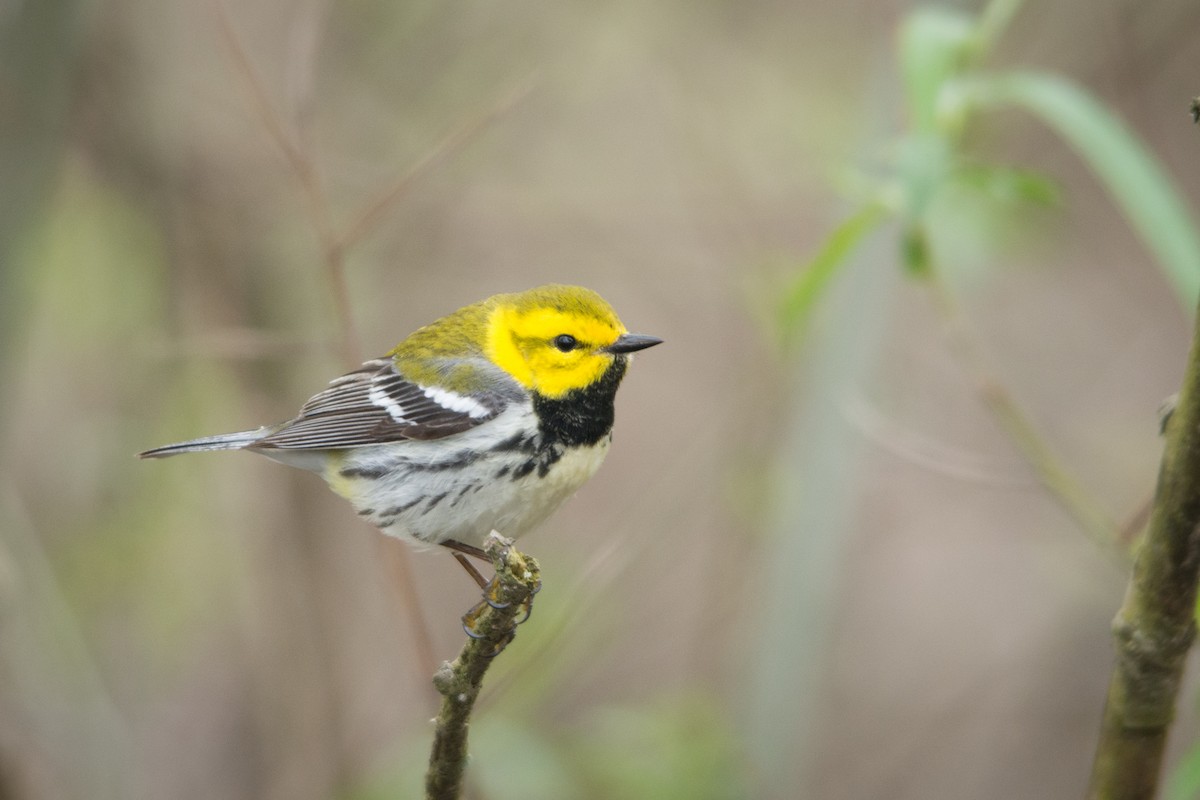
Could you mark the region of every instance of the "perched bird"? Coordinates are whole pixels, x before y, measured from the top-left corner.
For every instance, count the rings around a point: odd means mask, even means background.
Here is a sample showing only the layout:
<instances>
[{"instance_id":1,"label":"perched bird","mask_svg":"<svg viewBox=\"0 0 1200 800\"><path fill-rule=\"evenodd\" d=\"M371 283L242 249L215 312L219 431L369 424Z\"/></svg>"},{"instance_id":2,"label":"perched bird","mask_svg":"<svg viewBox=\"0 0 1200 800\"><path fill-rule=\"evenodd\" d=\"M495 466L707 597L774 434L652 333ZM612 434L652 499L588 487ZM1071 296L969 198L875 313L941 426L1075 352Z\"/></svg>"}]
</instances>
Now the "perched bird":
<instances>
[{"instance_id":1,"label":"perched bird","mask_svg":"<svg viewBox=\"0 0 1200 800\"><path fill-rule=\"evenodd\" d=\"M662 342L656 337L629 333L606 301L588 288L547 285L517 293L497 295L461 309L414 332L387 355L338 378L304 404L295 419L254 430L207 437L147 450L140 457L157 458L192 452L245 449L317 473L362 516L390 535L479 555L486 536L493 530L514 539L543 521L596 471L609 449L614 419L614 397L633 353Z\"/></svg>"}]
</instances>

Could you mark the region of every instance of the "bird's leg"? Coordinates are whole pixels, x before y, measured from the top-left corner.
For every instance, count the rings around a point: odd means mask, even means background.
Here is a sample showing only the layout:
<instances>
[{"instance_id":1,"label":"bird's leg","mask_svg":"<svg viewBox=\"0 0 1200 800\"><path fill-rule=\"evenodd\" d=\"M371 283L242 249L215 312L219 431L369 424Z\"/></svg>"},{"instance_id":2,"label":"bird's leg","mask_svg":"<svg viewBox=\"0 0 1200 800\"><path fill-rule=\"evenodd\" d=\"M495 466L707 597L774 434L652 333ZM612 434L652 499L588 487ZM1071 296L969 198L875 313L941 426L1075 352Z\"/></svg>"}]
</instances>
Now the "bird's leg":
<instances>
[{"instance_id":1,"label":"bird's leg","mask_svg":"<svg viewBox=\"0 0 1200 800\"><path fill-rule=\"evenodd\" d=\"M480 589L486 589L489 583L474 565L470 562L466 556L459 552L455 551L452 554L458 562L477 584Z\"/></svg>"},{"instance_id":2,"label":"bird's leg","mask_svg":"<svg viewBox=\"0 0 1200 800\"><path fill-rule=\"evenodd\" d=\"M512 541L493 531L485 540L483 551L491 560L496 570L496 577L485 586L483 599L467 612L462 619L464 632L473 639L487 639L494 649L485 655L489 657L496 655L515 637L516 627L529 617L533 596L540 590L539 570L536 561L512 550ZM462 565L470 572L475 571L462 553L464 549L468 552L474 548L460 548L461 542L455 541L450 547ZM519 596L518 606L514 609L511 602Z\"/></svg>"},{"instance_id":3,"label":"bird's leg","mask_svg":"<svg viewBox=\"0 0 1200 800\"><path fill-rule=\"evenodd\" d=\"M454 540L448 540L441 543L450 550L458 562L484 593L483 599L464 614L462 624L464 631L469 637L477 639L482 637L477 630L477 622L481 613L488 607L500 610L508 607L508 603L501 600L499 596L500 583L496 576L489 582L467 557L469 555L491 563L491 557L481 548ZM497 648L494 654L499 653L511 638L509 635ZM524 618L528 617L527 611Z\"/></svg>"},{"instance_id":4,"label":"bird's leg","mask_svg":"<svg viewBox=\"0 0 1200 800\"><path fill-rule=\"evenodd\" d=\"M491 607L499 610L508 607L507 603L502 601L499 596L499 584L498 579L494 577L490 582L486 580L474 565L465 556L472 555L491 563L491 559L483 549L454 540L447 540L441 544L450 549L460 564L484 592L484 601Z\"/></svg>"},{"instance_id":5,"label":"bird's leg","mask_svg":"<svg viewBox=\"0 0 1200 800\"><path fill-rule=\"evenodd\" d=\"M520 625L529 619L532 610L533 598L541 589L540 579L530 593L521 603L522 617L515 621L514 625ZM507 607L507 603L497 604L498 598L495 594L499 587L494 579L485 597L489 605L498 609ZM505 543L506 548L512 545L512 540L506 540L496 531L492 531L488 538L496 537Z\"/></svg>"},{"instance_id":6,"label":"bird's leg","mask_svg":"<svg viewBox=\"0 0 1200 800\"><path fill-rule=\"evenodd\" d=\"M439 543L443 546L458 553L472 556L489 564L492 563L490 556L481 548L476 546L463 543L456 540L449 539Z\"/></svg>"},{"instance_id":7,"label":"bird's leg","mask_svg":"<svg viewBox=\"0 0 1200 800\"><path fill-rule=\"evenodd\" d=\"M485 638L479 627L480 618L488 608L500 610L510 607L510 602L504 599L503 588L498 574L488 582L467 556L472 555L489 560L498 571L500 562L492 559L506 559L506 548L511 547L512 542L494 533L488 540L488 549L476 547L453 539L441 543L452 552L457 561L484 593L484 598L462 616L462 627L469 637L475 639ZM491 655L496 655L516 635L516 626L527 620L533 609L533 597L541 588L540 582L521 603L521 618L512 621L512 630L507 633ZM492 536L499 540L500 550L493 546Z\"/></svg>"}]
</instances>

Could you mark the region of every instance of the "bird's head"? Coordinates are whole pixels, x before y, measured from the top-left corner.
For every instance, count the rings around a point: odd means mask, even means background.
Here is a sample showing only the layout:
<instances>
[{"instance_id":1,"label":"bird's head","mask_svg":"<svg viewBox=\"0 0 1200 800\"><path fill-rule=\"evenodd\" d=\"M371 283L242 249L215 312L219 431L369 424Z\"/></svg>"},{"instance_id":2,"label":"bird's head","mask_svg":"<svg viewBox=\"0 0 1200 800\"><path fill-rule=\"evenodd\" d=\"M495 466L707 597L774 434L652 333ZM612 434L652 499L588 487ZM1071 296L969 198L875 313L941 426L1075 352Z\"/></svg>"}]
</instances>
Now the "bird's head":
<instances>
[{"instance_id":1,"label":"bird's head","mask_svg":"<svg viewBox=\"0 0 1200 800\"><path fill-rule=\"evenodd\" d=\"M485 350L489 358L525 387L547 398L559 398L574 390L586 388L600 379L617 359L626 359L630 353L662 343L655 337L629 333L609 304L594 291L574 286L546 285L518 293L497 296L488 317Z\"/></svg>"}]
</instances>

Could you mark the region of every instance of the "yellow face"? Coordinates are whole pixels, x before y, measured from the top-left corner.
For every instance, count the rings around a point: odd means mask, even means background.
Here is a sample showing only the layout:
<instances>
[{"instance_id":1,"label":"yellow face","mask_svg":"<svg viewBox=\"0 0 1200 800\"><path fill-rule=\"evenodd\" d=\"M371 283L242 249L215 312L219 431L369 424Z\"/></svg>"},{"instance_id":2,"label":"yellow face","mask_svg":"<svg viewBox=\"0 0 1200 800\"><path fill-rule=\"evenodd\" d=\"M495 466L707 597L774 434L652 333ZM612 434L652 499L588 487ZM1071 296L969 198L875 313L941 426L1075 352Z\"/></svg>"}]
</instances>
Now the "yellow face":
<instances>
[{"instance_id":1,"label":"yellow face","mask_svg":"<svg viewBox=\"0 0 1200 800\"><path fill-rule=\"evenodd\" d=\"M586 387L598 379L611 365L616 356L606 351L626 330L607 306L530 304L526 305L502 304L494 310L489 320L487 344L489 357L526 387L550 398L558 398L572 390Z\"/></svg>"}]
</instances>

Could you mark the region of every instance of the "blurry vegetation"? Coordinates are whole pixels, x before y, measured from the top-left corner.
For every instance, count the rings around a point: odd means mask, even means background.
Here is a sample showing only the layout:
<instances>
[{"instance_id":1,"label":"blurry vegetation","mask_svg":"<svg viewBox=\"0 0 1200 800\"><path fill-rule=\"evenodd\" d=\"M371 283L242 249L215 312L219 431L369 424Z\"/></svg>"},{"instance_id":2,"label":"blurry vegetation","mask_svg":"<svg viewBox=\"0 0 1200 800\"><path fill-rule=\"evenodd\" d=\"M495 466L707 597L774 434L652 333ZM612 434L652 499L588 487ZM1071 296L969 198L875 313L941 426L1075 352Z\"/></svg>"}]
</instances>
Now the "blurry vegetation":
<instances>
[{"instance_id":1,"label":"blurry vegetation","mask_svg":"<svg viewBox=\"0 0 1200 800\"><path fill-rule=\"evenodd\" d=\"M1113 114L1084 91L1057 76L1042 73L988 71L984 62L1020 4L1020 0L992 0L977 18L947 9L918 8L901 24L899 49L908 131L890 146L886 171L857 181L862 207L839 226L783 295L779 316L786 336L802 333L819 298L841 268L848 264L856 246L890 220L900 225L898 259L909 274L930 286L958 356L977 381L983 398L1047 487L1101 547L1120 548L1117 526L1056 457L1026 413L1003 384L991 375L947 275L958 267L956 260L941 253L963 247L963 228L985 231L1029 204L1046 205L1057 200L1052 181L1035 171L983 163L972 150L970 132L982 124L978 117L998 107L1017 106L1039 118L1065 139L1098 177L1141 238L1188 311L1200 290L1200 235L1188 207L1159 163Z\"/></svg>"},{"instance_id":2,"label":"blurry vegetation","mask_svg":"<svg viewBox=\"0 0 1200 800\"><path fill-rule=\"evenodd\" d=\"M417 627L428 629L433 659L453 656L474 589L445 555L413 552L399 593L391 547L306 475L238 454L143 464L132 454L159 442L284 419L351 356L380 354L419 323L489 294L558 279L599 289L631 325L669 342L637 363L622 391L614 451L599 476L521 549L538 555L546 583L534 616L490 674L474 720L467 798L995 798L1079 795L1093 750L1109 653L1107 626L1124 581L1090 542L1053 533L1077 524L1110 546L1150 479L1158 452L1152 406L1178 382L1179 338L1198 285L1193 144L1175 145L1156 102L1172 95L1182 120L1192 84L1175 91L1170 76L1196 62L1196 8L1183 0L1142 5L990 3L983 11L854 3L287 3L270 0L226 6L234 47L214 3L24 2L0 11L0 586L0 795L21 798L386 798L418 796L437 702ZM741 301L766 260L816 250L772 301L779 349L763 347ZM1185 740L1195 716L1183 708L1170 800L1195 795L1200 753ZM1072 517L1045 503L1005 454L1013 441ZM1106 191L1160 271L1141 270L1139 250L1090 195ZM825 166L868 164L842 181L848 201L831 202ZM1008 438L993 435L969 394L981 385ZM1116 35L1079 20L1136 21ZM1044 74L991 65L1048 62ZM1080 160L1056 159L1063 141Z\"/></svg>"},{"instance_id":3,"label":"blurry vegetation","mask_svg":"<svg viewBox=\"0 0 1200 800\"><path fill-rule=\"evenodd\" d=\"M985 61L1021 3L1017 0L991 0L977 17L948 9L918 8L900 26L899 51L908 131L891 145L885 171L857 182L860 206L829 237L783 295L778 314L785 339L804 333L818 304L840 271L849 269L857 246L893 219L898 227L897 259L909 276L929 287L954 351L975 381L982 398L1046 487L1102 549L1122 553L1127 545L1099 499L1092 496L1061 461L1009 389L991 373L947 273L956 269L955 259L943 254L961 246L962 230L953 231L960 240L947 248L943 231L951 227L986 228L1024 204L1045 205L1058 199L1050 179L1033 171L982 164L971 148L970 132L982 124L981 113L1014 106L1033 114L1060 135L1099 178L1189 312L1200 295L1200 234L1193 213L1155 157L1110 111L1085 91L1058 76L1031 72L986 70ZM1138 564L1129 597L1118 616L1121 667L1114 674L1090 798L1149 798L1155 794L1165 730L1169 729L1184 658L1194 632L1194 621L1172 619L1170 609L1196 594L1196 573L1186 565L1195 553L1181 538L1198 523L1187 514L1194 503L1188 491L1191 458L1180 443L1177 455L1165 457L1161 502L1169 506L1155 510L1150 542ZM1176 794L1194 783L1194 755L1182 765L1173 785ZM973 200L976 216L963 212Z\"/></svg>"},{"instance_id":4,"label":"blurry vegetation","mask_svg":"<svg viewBox=\"0 0 1200 800\"><path fill-rule=\"evenodd\" d=\"M909 275L929 286L955 352L977 383L981 396L1045 485L1100 547L1116 552L1127 547L1117 525L1053 452L1028 414L1004 384L993 375L954 290L953 271L965 269L956 258L964 249L977 251L996 244L989 232L1021 225L1020 213L1031 204L1044 207L1058 201L1052 180L1036 171L984 163L973 149L970 133L984 124L979 117L998 108L1019 107L1033 114L1060 135L1093 171L1125 215L1188 310L1200 290L1200 235L1187 204L1151 152L1108 110L1086 92L1057 76L1025 71L989 71L986 60L1022 0L991 0L977 17L949 9L917 8L900 24L899 55L908 130L889 145L881 172L854 180L858 208L828 238L809 263L800 269L779 302L779 321L785 340L802 336L822 295L850 261L858 244L892 221L899 227L898 260Z\"/></svg>"},{"instance_id":5,"label":"blurry vegetation","mask_svg":"<svg viewBox=\"0 0 1200 800\"><path fill-rule=\"evenodd\" d=\"M742 753L734 730L712 698L694 692L680 695L667 692L647 704L636 706L611 705L588 710L570 735L548 735L544 722L518 714L483 713L471 725L471 757L467 783L494 800L524 800L531 797L576 800L587 798L651 798L667 800L721 800L754 796L743 778ZM364 787L349 795L354 800L380 800L409 796L426 768L418 752L388 757Z\"/></svg>"},{"instance_id":6,"label":"blurry vegetation","mask_svg":"<svg viewBox=\"0 0 1200 800\"><path fill-rule=\"evenodd\" d=\"M890 145L887 171L857 180L856 192L867 195L860 210L848 218L798 276L781 303L782 324L789 333L804 326L819 294L839 267L847 263L855 245L891 217L900 220L902 231L901 263L916 277L929 277L934 249L954 224L991 225L996 214L1012 214L1031 202L1044 206L1058 198L1051 179L1030 170L981 163L968 134L980 125L981 113L1010 105L1023 108L1050 126L1071 145L1102 182L1141 237L1189 313L1193 297L1200 293L1200 236L1187 205L1159 163L1110 111L1081 89L1054 75L1019 71L988 72L984 62L1022 0L991 0L977 18L947 9L919 8L903 21L900 34L900 69L906 101L907 134ZM964 195L984 204L971 218L960 213ZM938 268L955 268L952 260Z\"/></svg>"}]
</instances>

